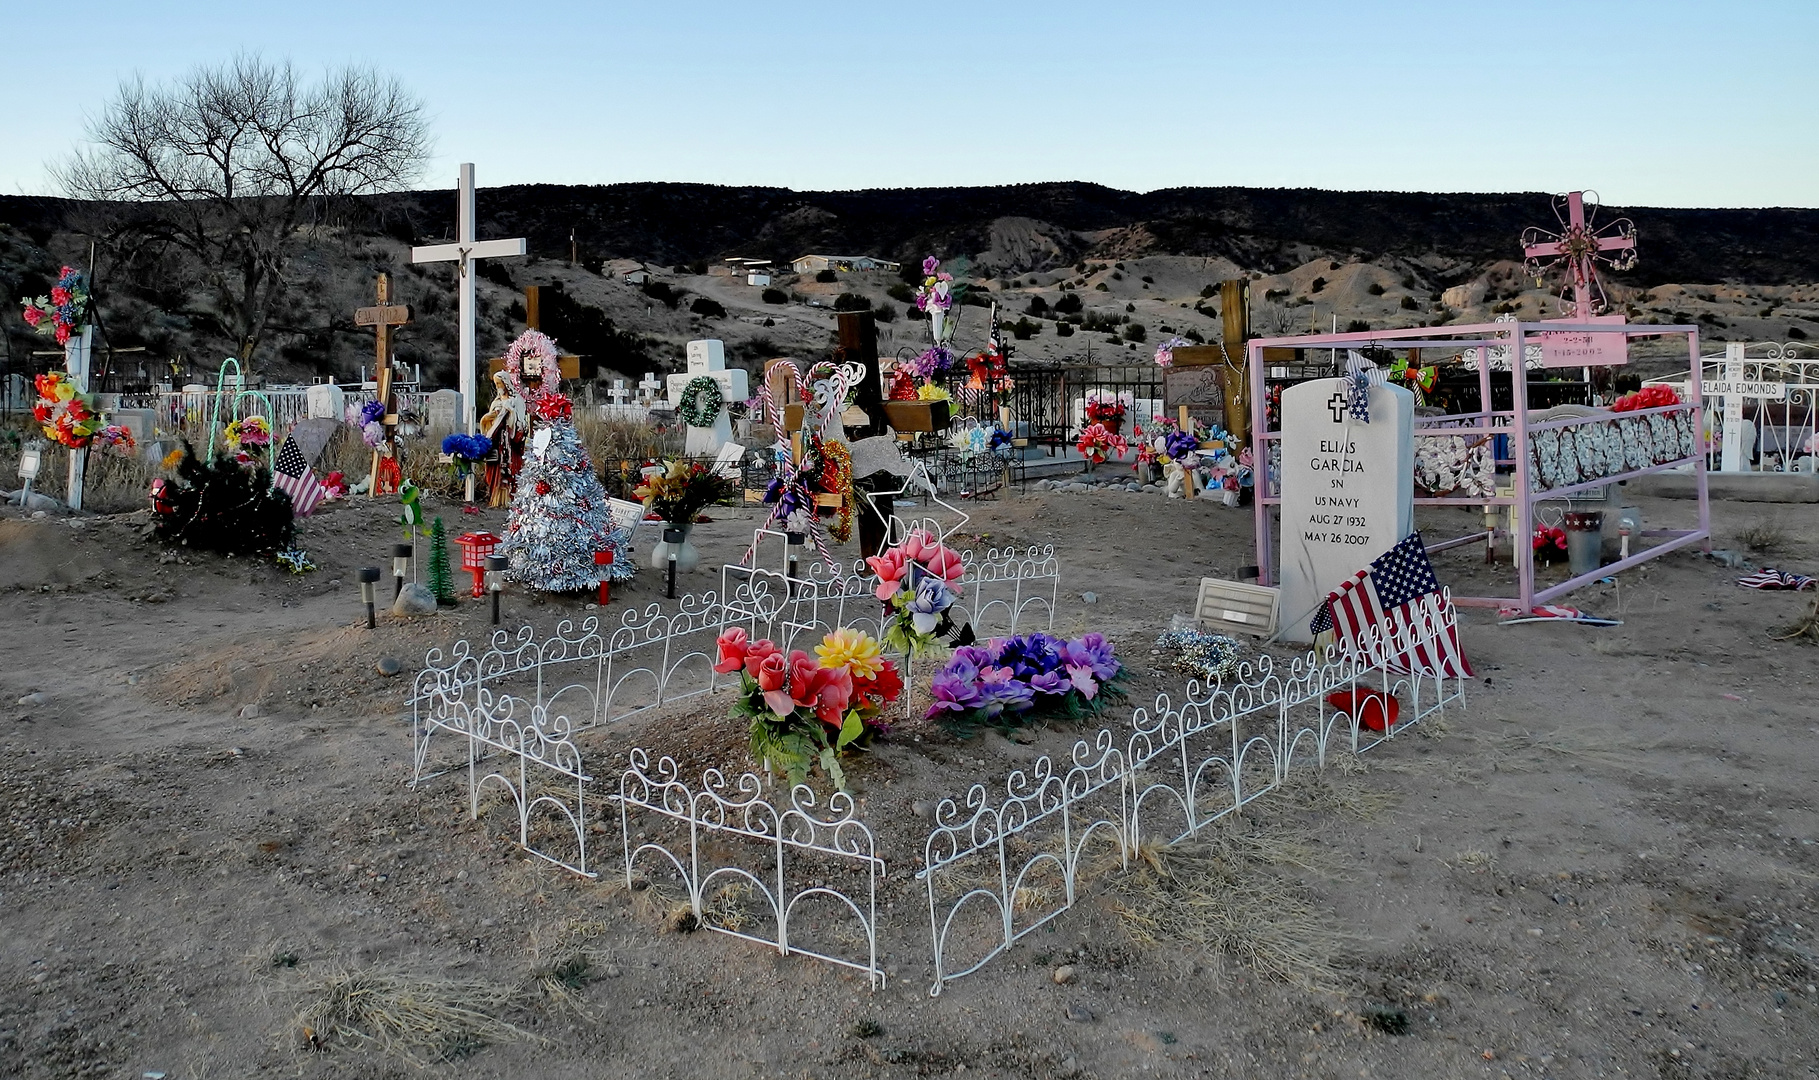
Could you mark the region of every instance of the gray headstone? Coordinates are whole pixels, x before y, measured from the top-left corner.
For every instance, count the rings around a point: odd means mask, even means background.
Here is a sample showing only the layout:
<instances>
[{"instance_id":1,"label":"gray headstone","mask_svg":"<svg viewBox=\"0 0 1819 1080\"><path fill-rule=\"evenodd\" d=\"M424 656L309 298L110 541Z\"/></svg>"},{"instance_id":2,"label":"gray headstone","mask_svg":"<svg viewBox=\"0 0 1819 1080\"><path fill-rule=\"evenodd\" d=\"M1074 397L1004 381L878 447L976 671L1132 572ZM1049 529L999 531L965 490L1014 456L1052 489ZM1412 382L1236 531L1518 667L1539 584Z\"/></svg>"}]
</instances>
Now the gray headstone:
<instances>
[{"instance_id":1,"label":"gray headstone","mask_svg":"<svg viewBox=\"0 0 1819 1080\"><path fill-rule=\"evenodd\" d=\"M312 417L297 421L290 434L307 462L313 467L340 425L340 420Z\"/></svg>"},{"instance_id":2,"label":"gray headstone","mask_svg":"<svg viewBox=\"0 0 1819 1080\"><path fill-rule=\"evenodd\" d=\"M1398 385L1370 388L1368 424L1349 415L1343 379L1319 379L1290 387L1282 393L1281 519L1279 558L1284 641L1312 641L1307 627L1317 604L1346 580L1413 531L1413 394Z\"/></svg>"},{"instance_id":3,"label":"gray headstone","mask_svg":"<svg viewBox=\"0 0 1819 1080\"><path fill-rule=\"evenodd\" d=\"M428 431L435 433L449 433L460 430L463 420L461 393L455 390L443 389L427 394L425 407Z\"/></svg>"},{"instance_id":4,"label":"gray headstone","mask_svg":"<svg viewBox=\"0 0 1819 1080\"><path fill-rule=\"evenodd\" d=\"M321 418L339 421L344 417L346 393L340 386L330 383L309 386L306 390L307 415L311 418Z\"/></svg>"},{"instance_id":5,"label":"gray headstone","mask_svg":"<svg viewBox=\"0 0 1819 1080\"><path fill-rule=\"evenodd\" d=\"M913 469L902 451L899 441L894 436L879 436L860 440L852 444L852 475L855 480L881 473L902 477L912 476Z\"/></svg>"},{"instance_id":6,"label":"gray headstone","mask_svg":"<svg viewBox=\"0 0 1819 1080\"><path fill-rule=\"evenodd\" d=\"M129 408L129 409L116 408L107 412L107 419L128 429L138 445L145 446L152 442L155 431L156 419L156 411L152 409Z\"/></svg>"}]
</instances>

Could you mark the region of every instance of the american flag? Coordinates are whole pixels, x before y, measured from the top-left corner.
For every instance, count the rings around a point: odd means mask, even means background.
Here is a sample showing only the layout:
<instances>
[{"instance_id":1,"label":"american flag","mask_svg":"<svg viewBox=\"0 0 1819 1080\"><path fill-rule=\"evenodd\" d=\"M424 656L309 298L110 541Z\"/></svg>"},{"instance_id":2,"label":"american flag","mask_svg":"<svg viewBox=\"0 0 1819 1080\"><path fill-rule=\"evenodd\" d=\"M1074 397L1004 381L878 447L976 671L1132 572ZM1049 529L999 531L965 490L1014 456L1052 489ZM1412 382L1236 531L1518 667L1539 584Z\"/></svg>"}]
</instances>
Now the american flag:
<instances>
[{"instance_id":1,"label":"american flag","mask_svg":"<svg viewBox=\"0 0 1819 1080\"><path fill-rule=\"evenodd\" d=\"M298 517L308 515L326 497L327 491L314 475L295 440L287 435L274 461L273 474L273 487L286 492L292 500L294 512Z\"/></svg>"},{"instance_id":2,"label":"american flag","mask_svg":"<svg viewBox=\"0 0 1819 1080\"><path fill-rule=\"evenodd\" d=\"M1818 582L1814 577L1767 568L1738 579L1738 584L1743 587L1761 590L1777 590L1804 591L1813 589Z\"/></svg>"},{"instance_id":3,"label":"american flag","mask_svg":"<svg viewBox=\"0 0 1819 1080\"><path fill-rule=\"evenodd\" d=\"M1446 677L1470 677L1473 673L1460 647L1455 622L1417 531L1408 536L1326 597L1309 626L1314 635L1331 630L1347 654L1363 648L1367 634L1374 635L1382 664L1391 672Z\"/></svg>"}]
</instances>

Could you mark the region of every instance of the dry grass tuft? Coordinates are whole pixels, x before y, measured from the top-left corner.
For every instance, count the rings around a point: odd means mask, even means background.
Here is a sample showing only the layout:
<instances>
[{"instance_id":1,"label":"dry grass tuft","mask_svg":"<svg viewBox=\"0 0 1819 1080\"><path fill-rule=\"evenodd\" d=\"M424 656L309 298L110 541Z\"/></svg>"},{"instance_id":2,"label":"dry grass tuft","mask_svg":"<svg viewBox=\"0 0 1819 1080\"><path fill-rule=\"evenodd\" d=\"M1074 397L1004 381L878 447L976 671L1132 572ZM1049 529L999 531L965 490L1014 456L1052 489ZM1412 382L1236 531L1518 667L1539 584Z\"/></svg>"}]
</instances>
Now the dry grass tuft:
<instances>
[{"instance_id":1,"label":"dry grass tuft","mask_svg":"<svg viewBox=\"0 0 1819 1080\"><path fill-rule=\"evenodd\" d=\"M1819 597L1815 597L1813 604L1808 613L1795 623L1782 629L1775 636L1775 640L1798 641L1808 644L1819 644Z\"/></svg>"},{"instance_id":2,"label":"dry grass tuft","mask_svg":"<svg viewBox=\"0 0 1819 1080\"><path fill-rule=\"evenodd\" d=\"M1379 820L1401 802L1401 795L1395 792L1367 788L1346 778L1347 774L1340 773L1337 782L1324 775L1306 777L1301 783L1286 786L1285 792L1296 808L1311 813L1349 817L1369 821Z\"/></svg>"},{"instance_id":3,"label":"dry grass tuft","mask_svg":"<svg viewBox=\"0 0 1819 1080\"><path fill-rule=\"evenodd\" d=\"M1329 990L1338 988L1337 956L1360 937L1333 928L1334 916L1316 908L1305 888L1281 872L1283 866L1323 873L1332 872L1327 859L1302 837L1278 834L1252 835L1222 825L1209 828L1201 841L1169 848L1141 847L1132 872L1113 881L1113 909L1136 940L1148 944L1186 944L1235 962L1255 971L1310 990Z\"/></svg>"},{"instance_id":4,"label":"dry grass tuft","mask_svg":"<svg viewBox=\"0 0 1819 1080\"><path fill-rule=\"evenodd\" d=\"M374 1047L420 1066L464 1057L489 1044L519 1041L536 1041L537 1036L503 1019L503 1014L523 1003L520 989L476 981L449 980L374 971L344 971L317 978L301 988L307 1000L294 1021L311 1046L342 1045L359 1048Z\"/></svg>"},{"instance_id":5,"label":"dry grass tuft","mask_svg":"<svg viewBox=\"0 0 1819 1080\"><path fill-rule=\"evenodd\" d=\"M1735 533L1735 540L1752 553L1765 554L1782 550L1786 545L1788 537L1787 532L1778 519L1763 518Z\"/></svg>"}]
</instances>

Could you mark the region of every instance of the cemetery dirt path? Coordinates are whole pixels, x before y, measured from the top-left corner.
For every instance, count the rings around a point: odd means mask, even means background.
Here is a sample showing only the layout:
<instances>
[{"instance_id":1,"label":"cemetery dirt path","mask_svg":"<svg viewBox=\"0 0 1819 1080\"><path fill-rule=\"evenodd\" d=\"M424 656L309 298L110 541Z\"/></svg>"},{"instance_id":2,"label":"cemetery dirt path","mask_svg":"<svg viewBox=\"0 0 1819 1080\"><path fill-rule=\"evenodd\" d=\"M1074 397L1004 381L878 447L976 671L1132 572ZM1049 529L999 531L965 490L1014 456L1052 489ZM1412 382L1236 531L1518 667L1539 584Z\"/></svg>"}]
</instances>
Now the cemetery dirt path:
<instances>
[{"instance_id":1,"label":"cemetery dirt path","mask_svg":"<svg viewBox=\"0 0 1819 1080\"><path fill-rule=\"evenodd\" d=\"M1076 730L1044 730L1027 746L994 735L963 743L912 722L854 773L890 870L879 899L886 987L718 935L665 931L668 903L658 887L629 893L613 874L617 821L593 838L604 875L591 882L524 857L494 802L476 822L448 779L411 791L407 688L427 649L490 630L475 602L417 622L360 627L354 568L382 562L396 506L358 502L326 507L300 533L321 569L295 577L272 565L168 551L143 537L143 517L0 521L0 1077L393 1077L423 1074L397 1052L311 1043L300 1015L343 972L385 972L491 1013L511 1029L457 1019L428 1024L414 1052L437 1075L505 1078L984 1076L1782 1077L1819 1075L1819 822L1811 779L1819 762L1818 650L1771 639L1811 598L1737 589L1737 570L1682 552L1572 599L1623 626L1498 625L1487 611L1464 613L1463 645L1478 670L1463 711L1262 798L1195 851L1146 853L1176 876L1169 894L1151 864L1095 872L1080 904L988 966L931 999L926 897L915 882L929 802L1071 746ZM1180 683L1153 668L1150 643L1205 575L1231 577L1252 561L1249 513L1122 493L1036 494L977 505L962 539L976 547L1053 542L1063 569L1057 632L1104 631L1138 676L1132 706ZM586 740L591 771L608 787L630 745L675 752L692 766L742 767L744 734L717 698L699 699ZM1819 508L1717 505L1718 546L1763 517L1779 522L1782 550L1753 559L1793 571L1819 572ZM694 532L708 566L736 557L756 515L719 509ZM1467 595L1493 587L1476 548L1437 556L1440 578ZM589 615L580 601L510 598L508 625ZM1246 957L1311 957L1310 988L1257 972ZM1172 930L1148 935L1130 916L1164 893ZM660 585L650 573L619 591L614 608L655 599ZM1470 530L1474 521L1421 512L1430 537ZM1651 522L1688 512L1684 504L1645 503ZM474 525L453 506L431 505L460 531ZM393 679L374 670L384 655L403 664Z\"/></svg>"}]
</instances>

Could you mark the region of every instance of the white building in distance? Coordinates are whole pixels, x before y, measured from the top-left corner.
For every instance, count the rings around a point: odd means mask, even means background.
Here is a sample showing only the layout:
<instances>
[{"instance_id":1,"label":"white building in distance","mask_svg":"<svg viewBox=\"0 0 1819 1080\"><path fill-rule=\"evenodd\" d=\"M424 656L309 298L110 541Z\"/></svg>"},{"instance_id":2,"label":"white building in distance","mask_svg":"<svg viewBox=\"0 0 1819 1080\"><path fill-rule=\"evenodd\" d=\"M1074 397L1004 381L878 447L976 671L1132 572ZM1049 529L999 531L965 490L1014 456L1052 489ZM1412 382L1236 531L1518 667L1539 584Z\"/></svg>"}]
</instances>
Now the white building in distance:
<instances>
[{"instance_id":1,"label":"white building in distance","mask_svg":"<svg viewBox=\"0 0 1819 1080\"><path fill-rule=\"evenodd\" d=\"M799 274L808 274L830 269L841 272L878 271L896 272L902 267L900 263L867 256L844 256L817 254L805 254L792 261L792 269Z\"/></svg>"}]
</instances>

